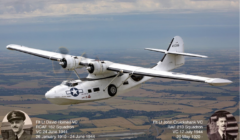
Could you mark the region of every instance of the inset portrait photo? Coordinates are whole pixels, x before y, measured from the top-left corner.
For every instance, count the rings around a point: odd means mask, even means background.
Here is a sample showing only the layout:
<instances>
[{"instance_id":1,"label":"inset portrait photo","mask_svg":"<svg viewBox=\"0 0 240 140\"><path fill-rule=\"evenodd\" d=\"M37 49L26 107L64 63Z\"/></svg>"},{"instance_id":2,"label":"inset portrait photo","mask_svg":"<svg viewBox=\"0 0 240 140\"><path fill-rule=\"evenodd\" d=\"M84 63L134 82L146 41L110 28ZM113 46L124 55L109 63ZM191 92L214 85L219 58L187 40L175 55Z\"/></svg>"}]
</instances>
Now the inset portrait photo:
<instances>
[{"instance_id":1,"label":"inset portrait photo","mask_svg":"<svg viewBox=\"0 0 240 140\"><path fill-rule=\"evenodd\" d=\"M230 113L226 111L218 111L214 113L209 119L207 127L207 132L209 140L236 140L238 135L238 125L236 120L234 116Z\"/></svg>"},{"instance_id":2,"label":"inset portrait photo","mask_svg":"<svg viewBox=\"0 0 240 140\"><path fill-rule=\"evenodd\" d=\"M1 135L2 133L3 140L30 140L33 132L33 129L32 122L28 115L24 112L20 110L15 110L10 112L4 117L4 118L2 122L1 131Z\"/></svg>"}]
</instances>

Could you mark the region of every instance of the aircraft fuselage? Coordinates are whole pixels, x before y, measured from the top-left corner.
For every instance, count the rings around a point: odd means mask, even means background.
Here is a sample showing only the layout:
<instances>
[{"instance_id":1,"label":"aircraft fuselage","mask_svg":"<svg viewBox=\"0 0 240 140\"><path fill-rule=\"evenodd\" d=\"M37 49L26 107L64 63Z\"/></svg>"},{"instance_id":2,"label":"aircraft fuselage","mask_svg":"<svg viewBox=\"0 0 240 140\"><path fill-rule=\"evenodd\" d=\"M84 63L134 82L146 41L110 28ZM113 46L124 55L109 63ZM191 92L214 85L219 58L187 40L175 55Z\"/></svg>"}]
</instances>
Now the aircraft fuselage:
<instances>
[{"instance_id":1,"label":"aircraft fuselage","mask_svg":"<svg viewBox=\"0 0 240 140\"><path fill-rule=\"evenodd\" d=\"M51 103L60 105L64 105L75 104L94 101L108 99L117 95L120 95L130 90L135 88L140 87L140 84L147 81L151 79L153 77L150 77L144 76L141 80L137 79L140 81L136 81L130 77L129 78L129 74L124 74L120 76L115 78L114 76L111 78L105 78L107 79L102 78L98 80L94 80L92 81L88 80L84 81L79 80L67 81L63 81L62 84L56 86L49 90L45 95L45 96ZM111 95L111 94L108 88L109 86L110 85L114 85L116 87L117 91L115 95ZM112 80L111 84L108 83L110 83Z\"/></svg>"}]
</instances>

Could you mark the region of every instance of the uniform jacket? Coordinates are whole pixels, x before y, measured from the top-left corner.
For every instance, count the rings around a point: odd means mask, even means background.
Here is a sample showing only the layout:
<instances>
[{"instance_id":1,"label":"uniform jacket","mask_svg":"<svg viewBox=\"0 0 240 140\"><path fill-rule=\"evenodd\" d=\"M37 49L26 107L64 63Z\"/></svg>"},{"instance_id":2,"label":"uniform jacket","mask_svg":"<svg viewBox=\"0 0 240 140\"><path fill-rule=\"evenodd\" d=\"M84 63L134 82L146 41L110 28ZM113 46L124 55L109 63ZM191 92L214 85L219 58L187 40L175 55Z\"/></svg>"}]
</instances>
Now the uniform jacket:
<instances>
[{"instance_id":1,"label":"uniform jacket","mask_svg":"<svg viewBox=\"0 0 240 140\"><path fill-rule=\"evenodd\" d=\"M220 136L219 132L217 132L215 133L210 135L209 139L212 140L222 140L221 136ZM234 138L230 135L226 133L226 139L224 140L234 140Z\"/></svg>"},{"instance_id":2,"label":"uniform jacket","mask_svg":"<svg viewBox=\"0 0 240 140\"><path fill-rule=\"evenodd\" d=\"M31 135L26 133L27 132L23 132L23 133L19 139L17 140L31 140ZM8 140L15 140L15 135L11 135Z\"/></svg>"}]
</instances>

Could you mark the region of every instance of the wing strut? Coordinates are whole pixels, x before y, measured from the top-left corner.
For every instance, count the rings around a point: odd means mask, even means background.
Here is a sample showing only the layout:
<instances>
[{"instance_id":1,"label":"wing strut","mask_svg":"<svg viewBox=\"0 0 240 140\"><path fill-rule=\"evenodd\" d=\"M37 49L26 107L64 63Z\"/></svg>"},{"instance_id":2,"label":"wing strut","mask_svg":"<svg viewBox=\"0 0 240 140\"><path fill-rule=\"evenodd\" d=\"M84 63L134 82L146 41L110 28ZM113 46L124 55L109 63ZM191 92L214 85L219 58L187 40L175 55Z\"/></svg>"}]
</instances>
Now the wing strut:
<instances>
[{"instance_id":1,"label":"wing strut","mask_svg":"<svg viewBox=\"0 0 240 140\"><path fill-rule=\"evenodd\" d=\"M81 80L78 74L75 69L73 70L79 79L80 80Z\"/></svg>"},{"instance_id":2,"label":"wing strut","mask_svg":"<svg viewBox=\"0 0 240 140\"><path fill-rule=\"evenodd\" d=\"M121 74L123 73L123 70L119 70L121 71L118 71L117 75L113 78L109 84L102 90L105 91L108 86Z\"/></svg>"}]
</instances>

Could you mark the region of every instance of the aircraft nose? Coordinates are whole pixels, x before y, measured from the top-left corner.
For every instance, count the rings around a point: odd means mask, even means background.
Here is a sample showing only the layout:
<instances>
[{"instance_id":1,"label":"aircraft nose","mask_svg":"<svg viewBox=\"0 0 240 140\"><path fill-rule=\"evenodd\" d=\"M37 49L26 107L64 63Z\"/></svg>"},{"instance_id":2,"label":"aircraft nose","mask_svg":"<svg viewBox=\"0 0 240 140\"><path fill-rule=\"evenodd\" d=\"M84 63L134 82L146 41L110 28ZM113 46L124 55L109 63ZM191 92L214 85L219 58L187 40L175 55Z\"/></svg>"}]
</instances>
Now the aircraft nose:
<instances>
[{"instance_id":1,"label":"aircraft nose","mask_svg":"<svg viewBox=\"0 0 240 140\"><path fill-rule=\"evenodd\" d=\"M53 89L49 90L47 93L46 91L45 97L48 98L54 98L55 92L55 91L56 90Z\"/></svg>"}]
</instances>

